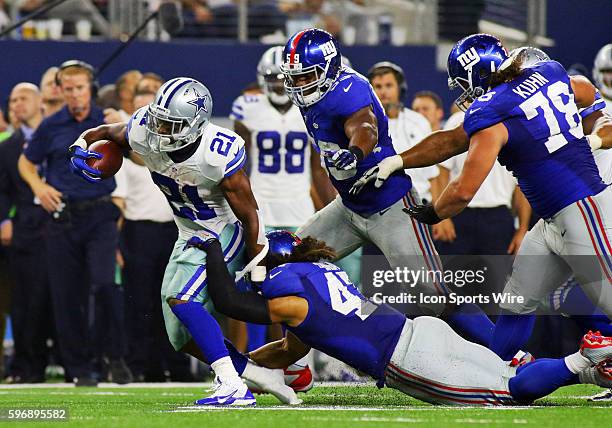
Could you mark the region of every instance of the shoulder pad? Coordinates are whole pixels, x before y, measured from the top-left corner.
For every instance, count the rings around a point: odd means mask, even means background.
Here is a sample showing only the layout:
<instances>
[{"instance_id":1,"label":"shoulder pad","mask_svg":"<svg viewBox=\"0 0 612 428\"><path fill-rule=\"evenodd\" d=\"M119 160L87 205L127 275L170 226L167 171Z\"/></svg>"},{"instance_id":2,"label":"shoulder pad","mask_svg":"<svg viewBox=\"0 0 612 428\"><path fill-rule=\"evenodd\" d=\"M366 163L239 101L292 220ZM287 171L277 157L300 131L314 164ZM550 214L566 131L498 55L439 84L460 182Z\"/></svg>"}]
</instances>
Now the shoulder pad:
<instances>
[{"instance_id":1,"label":"shoulder pad","mask_svg":"<svg viewBox=\"0 0 612 428\"><path fill-rule=\"evenodd\" d=\"M126 138L133 150L134 150L138 153L144 153L143 149L145 148L147 136L146 124L148 107L144 106L133 113L127 124L126 134Z\"/></svg>"},{"instance_id":2,"label":"shoulder pad","mask_svg":"<svg viewBox=\"0 0 612 428\"><path fill-rule=\"evenodd\" d=\"M264 296L269 299L294 295L301 295L304 291L300 276L293 272L292 264L283 264L271 270L262 284L262 292Z\"/></svg>"},{"instance_id":3,"label":"shoulder pad","mask_svg":"<svg viewBox=\"0 0 612 428\"><path fill-rule=\"evenodd\" d=\"M221 168L226 172L231 167L235 166L236 162L240 161L243 156L246 161L246 156L244 148L244 140L237 134L233 131L214 125L211 128L206 130L202 137L201 144L205 144L204 151L204 159L208 165Z\"/></svg>"},{"instance_id":4,"label":"shoulder pad","mask_svg":"<svg viewBox=\"0 0 612 428\"><path fill-rule=\"evenodd\" d=\"M356 73L348 73L342 75L334 84L330 90L330 92L324 99L329 97L328 104L331 111L338 116L347 117L359 110L370 105L374 102L372 93L370 87L369 82L362 76Z\"/></svg>"},{"instance_id":5,"label":"shoulder pad","mask_svg":"<svg viewBox=\"0 0 612 428\"><path fill-rule=\"evenodd\" d=\"M235 99L232 105L232 110L230 114L230 119L235 120L243 120L245 116L246 111L256 106L261 100L261 95L242 95Z\"/></svg>"}]
</instances>

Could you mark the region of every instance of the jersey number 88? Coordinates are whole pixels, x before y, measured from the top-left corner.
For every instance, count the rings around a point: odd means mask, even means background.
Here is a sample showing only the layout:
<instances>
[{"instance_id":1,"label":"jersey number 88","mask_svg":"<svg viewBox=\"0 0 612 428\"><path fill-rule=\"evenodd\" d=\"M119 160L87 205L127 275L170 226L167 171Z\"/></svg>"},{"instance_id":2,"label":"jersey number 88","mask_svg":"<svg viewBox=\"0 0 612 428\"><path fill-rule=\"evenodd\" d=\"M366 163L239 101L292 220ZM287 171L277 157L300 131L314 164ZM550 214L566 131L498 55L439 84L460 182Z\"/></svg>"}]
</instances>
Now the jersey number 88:
<instances>
[{"instance_id":1,"label":"jersey number 88","mask_svg":"<svg viewBox=\"0 0 612 428\"><path fill-rule=\"evenodd\" d=\"M256 143L259 151L258 162L258 172L265 174L275 174L281 171L281 145L282 137L280 133L276 131L260 131L256 137ZM303 173L305 168L305 152L308 142L308 135L304 132L298 132L292 131L287 133L284 139L284 169L288 174Z\"/></svg>"}]
</instances>

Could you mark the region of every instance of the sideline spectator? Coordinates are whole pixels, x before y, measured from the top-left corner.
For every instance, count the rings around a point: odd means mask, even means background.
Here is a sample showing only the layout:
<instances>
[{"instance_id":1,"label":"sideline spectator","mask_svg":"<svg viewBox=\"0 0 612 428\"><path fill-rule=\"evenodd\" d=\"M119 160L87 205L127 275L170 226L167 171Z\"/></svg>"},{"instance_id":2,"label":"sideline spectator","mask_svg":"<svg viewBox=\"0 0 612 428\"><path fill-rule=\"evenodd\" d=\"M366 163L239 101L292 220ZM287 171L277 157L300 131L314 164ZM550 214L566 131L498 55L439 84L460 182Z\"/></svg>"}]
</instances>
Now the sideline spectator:
<instances>
[{"instance_id":1,"label":"sideline spectator","mask_svg":"<svg viewBox=\"0 0 612 428\"><path fill-rule=\"evenodd\" d=\"M105 36L110 37L110 28L109 23L96 7L92 0L69 0L42 15L42 19L57 18L62 19L69 32L79 20L87 20L91 22L94 30ZM52 2L54 0L18 0L20 13L24 15L31 13Z\"/></svg>"},{"instance_id":2,"label":"sideline spectator","mask_svg":"<svg viewBox=\"0 0 612 428\"><path fill-rule=\"evenodd\" d=\"M97 92L96 97L96 103L101 109L105 110L109 108L114 109L119 109L119 101L117 95L116 89L114 84L106 84L100 88Z\"/></svg>"},{"instance_id":3,"label":"sideline spectator","mask_svg":"<svg viewBox=\"0 0 612 428\"><path fill-rule=\"evenodd\" d=\"M59 87L57 85L55 81L55 77L58 71L58 67L51 67L46 70L41 79L40 87L42 98L42 103L43 117L45 118L59 111L64 105L64 99Z\"/></svg>"},{"instance_id":4,"label":"sideline spectator","mask_svg":"<svg viewBox=\"0 0 612 428\"><path fill-rule=\"evenodd\" d=\"M122 74L115 83L116 98L119 105L119 109L109 108L104 109L105 123L109 123L126 122L135 110L133 103L134 94L138 83L142 78L142 74L137 70L131 70Z\"/></svg>"},{"instance_id":5,"label":"sideline spectator","mask_svg":"<svg viewBox=\"0 0 612 428\"><path fill-rule=\"evenodd\" d=\"M430 124L432 132L442 129L442 121L444 117L444 111L442 101L439 95L431 91L420 91L415 94L412 104L412 109L421 114L427 119Z\"/></svg>"},{"instance_id":6,"label":"sideline spectator","mask_svg":"<svg viewBox=\"0 0 612 428\"><path fill-rule=\"evenodd\" d=\"M431 132L430 125L424 116L404 106L403 102L407 89L404 72L398 65L386 61L378 63L371 67L368 73L368 77L388 116L389 130L395 150L399 154L415 145ZM436 166L412 169L405 171L411 176L413 184L422 199L432 201L432 190L434 199L437 197L436 188L433 184L434 179L438 176L439 172Z\"/></svg>"},{"instance_id":7,"label":"sideline spectator","mask_svg":"<svg viewBox=\"0 0 612 428\"><path fill-rule=\"evenodd\" d=\"M116 222L120 212L109 196L116 186L112 178L93 186L71 173L67 155L69 146L86 130L104 123L102 111L92 103L93 68L88 64L78 61L69 61L60 66L57 79L67 105L43 121L19 158L19 171L51 218L46 224L44 241L46 247L52 302L58 336L58 342L67 380L74 380L77 386L97 386L92 363L95 348L89 336L88 319L90 294L94 297L97 305L104 304L108 310L106 317L110 339L104 343L114 381L123 382L131 380L121 363L123 350L119 344L123 329L114 313L121 307L115 283L115 254L118 236ZM36 164L46 163L46 182L40 177Z\"/></svg>"},{"instance_id":8,"label":"sideline spectator","mask_svg":"<svg viewBox=\"0 0 612 428\"><path fill-rule=\"evenodd\" d=\"M1 244L9 249L10 265L14 280L14 284L11 294L11 317L13 332L15 354L7 378L8 383L29 383L44 382L47 362L47 353L46 340L50 333L48 329L51 319L49 288L44 247L35 243L42 242L42 229L47 216L42 208L34 203L34 196L31 190L19 175L17 168L18 159L25 143L29 142L42 120L42 100L39 88L32 84L23 82L16 85L11 92L10 101L11 108L21 125L4 143L0 144L0 219L2 223ZM12 206L16 207L14 218L8 218Z\"/></svg>"},{"instance_id":9,"label":"sideline spectator","mask_svg":"<svg viewBox=\"0 0 612 428\"><path fill-rule=\"evenodd\" d=\"M143 94L148 92L155 94L165 81L161 76L155 73L150 72L142 73L142 77L137 84L135 89L135 93Z\"/></svg>"}]
</instances>

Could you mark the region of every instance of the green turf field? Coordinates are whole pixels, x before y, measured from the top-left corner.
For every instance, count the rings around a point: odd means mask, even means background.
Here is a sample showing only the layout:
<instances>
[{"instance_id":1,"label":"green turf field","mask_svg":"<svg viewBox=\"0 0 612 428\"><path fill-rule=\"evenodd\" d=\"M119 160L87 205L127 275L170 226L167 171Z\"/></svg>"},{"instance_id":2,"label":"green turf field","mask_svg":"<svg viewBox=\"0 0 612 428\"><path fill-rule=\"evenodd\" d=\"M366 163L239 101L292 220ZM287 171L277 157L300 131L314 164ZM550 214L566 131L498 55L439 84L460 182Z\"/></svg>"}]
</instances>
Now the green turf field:
<instances>
[{"instance_id":1,"label":"green turf field","mask_svg":"<svg viewBox=\"0 0 612 428\"><path fill-rule=\"evenodd\" d=\"M585 397L599 391L596 387L579 385L562 389L555 394L539 401L533 407L505 408L465 408L433 407L390 389L378 390L372 386L333 386L317 387L301 397L305 400L303 405L288 409L268 395L258 395L258 407L246 409L221 409L207 410L191 407L191 401L204 395L204 389L191 387L171 388L44 388L0 389L0 409L19 408L63 407L68 409L69 425L89 427L169 427L173 428L198 427L214 428L285 427L297 428L304 427L357 427L456 426L502 426L573 427L577 428L610 426L612 419L612 403L590 403ZM0 421L1 426L54 426L48 422L17 423ZM57 422L61 427L67 423Z\"/></svg>"}]
</instances>

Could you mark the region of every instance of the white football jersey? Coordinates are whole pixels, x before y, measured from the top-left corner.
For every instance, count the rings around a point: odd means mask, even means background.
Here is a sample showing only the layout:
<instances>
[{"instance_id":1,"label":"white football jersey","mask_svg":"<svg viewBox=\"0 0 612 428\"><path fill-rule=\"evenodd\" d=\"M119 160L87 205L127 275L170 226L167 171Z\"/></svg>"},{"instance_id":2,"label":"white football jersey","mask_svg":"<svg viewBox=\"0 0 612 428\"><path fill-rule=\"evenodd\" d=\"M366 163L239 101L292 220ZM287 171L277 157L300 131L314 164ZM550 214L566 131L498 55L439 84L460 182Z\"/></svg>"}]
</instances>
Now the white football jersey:
<instances>
[{"instance_id":1,"label":"white football jersey","mask_svg":"<svg viewBox=\"0 0 612 428\"><path fill-rule=\"evenodd\" d=\"M310 196L311 178L310 162L311 150L308 134L299 110L294 104L286 113L282 114L271 104L266 95L241 95L233 104L230 119L242 122L250 131L252 139L249 143L250 177L252 189L268 226L276 226L299 227L314 213L313 203Z\"/></svg>"},{"instance_id":2,"label":"white football jersey","mask_svg":"<svg viewBox=\"0 0 612 428\"><path fill-rule=\"evenodd\" d=\"M240 170L246 162L246 156L243 139L232 131L210 123L206 127L200 141L199 146L193 155L183 162L175 163L171 160L167 153L156 151L154 147L156 137L147 132L146 127L147 107L143 107L134 113L128 124L127 134L130 146L143 160L150 171L154 182L163 192L171 206L180 237L186 239L200 232L212 233L219 236L226 224L238 221L218 185L226 177Z\"/></svg>"}]
</instances>

